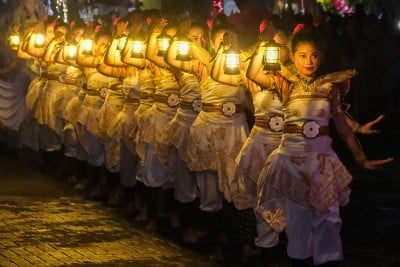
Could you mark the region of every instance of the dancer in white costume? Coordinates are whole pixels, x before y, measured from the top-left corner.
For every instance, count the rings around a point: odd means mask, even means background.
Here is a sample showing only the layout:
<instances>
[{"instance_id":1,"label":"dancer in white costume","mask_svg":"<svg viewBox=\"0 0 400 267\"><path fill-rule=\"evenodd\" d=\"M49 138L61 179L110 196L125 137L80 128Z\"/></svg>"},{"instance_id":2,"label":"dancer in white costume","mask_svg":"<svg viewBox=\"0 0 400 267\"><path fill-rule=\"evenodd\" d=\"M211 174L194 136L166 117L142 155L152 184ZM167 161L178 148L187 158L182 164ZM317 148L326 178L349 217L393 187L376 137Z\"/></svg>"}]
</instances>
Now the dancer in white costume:
<instances>
[{"instance_id":1,"label":"dancer in white costume","mask_svg":"<svg viewBox=\"0 0 400 267\"><path fill-rule=\"evenodd\" d=\"M231 203L231 194L229 185L234 176L235 162L235 158L247 137L248 133L248 127L246 117L244 113L245 106L251 110L251 103L243 87L224 84L214 80L209 76L202 80L200 87L202 106L202 110L194 121L190 130L190 136L188 152L189 158L188 164L191 170L204 173L204 177L198 177L198 181L200 192L200 209L207 211L219 211L222 207L223 199ZM219 48L223 37L228 28L222 28L217 30L211 41L216 42L215 47ZM208 65L208 72L212 65ZM221 48L218 53L223 53Z\"/></svg>"},{"instance_id":2,"label":"dancer in white costume","mask_svg":"<svg viewBox=\"0 0 400 267\"><path fill-rule=\"evenodd\" d=\"M47 85L37 99L36 107L34 111L34 116L39 125L39 140L40 146L43 151L50 152L59 151L62 146L62 139L63 123L61 119L61 115L58 110L59 92L64 85L60 82L60 78L65 75L66 65L55 62L55 57L65 39L65 36L69 29L68 25L61 22L57 22L54 28L55 37L51 41L46 48L46 50L43 56L43 60L47 63L47 71L41 75L47 79Z\"/></svg>"},{"instance_id":3,"label":"dancer in white costume","mask_svg":"<svg viewBox=\"0 0 400 267\"><path fill-rule=\"evenodd\" d=\"M107 136L117 141L119 145L118 150L119 155L118 162L116 160L114 165L117 166L120 174L119 185L110 196L109 201L109 205L125 204L128 212L134 200L134 193L133 188L136 184L136 178L139 161L135 149L135 142L129 135L136 126L136 120L133 115L139 106L141 88L139 75L140 71L139 67L143 67L145 63L144 55L140 58L132 57L132 47L133 39L141 33L144 21L143 14L139 11L134 11L128 16L126 21L120 21L117 26L118 30L118 35L124 37L125 35L130 37L126 42L125 47L120 51L121 56L120 59L122 64L117 64L125 67L125 77L122 82L121 89L124 95L123 102L123 109L116 115L107 131ZM114 65L120 62L113 61Z\"/></svg>"},{"instance_id":4,"label":"dancer in white costume","mask_svg":"<svg viewBox=\"0 0 400 267\"><path fill-rule=\"evenodd\" d=\"M259 173L263 166L266 159L273 150L279 145L283 127L283 116L279 97L272 92L262 89L257 85L247 79L244 71L247 69L248 59L254 51L254 47L251 47L246 50L240 50L240 69L243 70L234 75L225 73L226 65L225 53L218 53L216 57L214 66L211 74L214 79L222 83L234 86L239 86L246 84L253 101L255 122L250 133L236 157L234 169L234 175L229 184L229 188L232 195L232 201L236 209L236 214L238 223L238 227L244 243L242 247L242 259L244 260L259 255L261 251L254 246L267 248L274 247L279 242L279 232L274 231L263 219L262 217L255 213L255 208L257 200L257 182ZM224 36L224 43L223 50L228 50L235 45L237 37L228 32ZM280 38L280 42L286 44L287 38ZM288 59L287 55L284 59Z\"/></svg>"},{"instance_id":5,"label":"dancer in white costume","mask_svg":"<svg viewBox=\"0 0 400 267\"><path fill-rule=\"evenodd\" d=\"M46 45L54 38L54 30L55 22L54 18L49 17L48 19L36 24L29 28L25 29L26 33L22 40L23 40L17 51L17 57L27 61L28 68L31 70L34 77L29 86L26 96L26 106L27 112L21 127L20 138L21 136L21 143L25 146L36 151L39 150L39 126L34 116L34 114L37 108L38 98L45 89L47 85L48 80L44 75L47 71L47 63L41 58L44 54ZM35 45L36 37L39 34L44 34L44 42L42 47Z\"/></svg>"},{"instance_id":6,"label":"dancer in white costume","mask_svg":"<svg viewBox=\"0 0 400 267\"><path fill-rule=\"evenodd\" d=\"M135 185L135 192L134 201L131 205L131 209L141 212L135 219L137 221L146 221L148 218L147 214L148 208L143 203L139 203L145 201L145 191L143 183L143 168L145 164L145 158L146 144L142 137L140 129L143 127L139 126L141 122L139 118L144 112L152 107L154 103L154 98L155 86L154 79L153 64L145 58L133 58L128 56L123 60L128 64L137 67L136 71L139 79L140 91L139 100L139 104L133 115L134 123L128 134L126 145L130 148L129 150L133 149L138 158L138 164L135 182L139 181L141 182ZM146 44L144 44L143 51L146 51Z\"/></svg>"},{"instance_id":7,"label":"dancer in white costume","mask_svg":"<svg viewBox=\"0 0 400 267\"><path fill-rule=\"evenodd\" d=\"M158 158L175 173L174 188L174 193L175 199L183 203L189 203L196 199L198 195L196 182L195 173L189 171L187 164L188 158L187 151L190 127L197 116L201 109L201 104L199 82L202 78L196 75L201 75L201 73L191 73L190 66L190 61L184 61L177 59L177 42L173 41L168 50L166 58L168 64L175 68L182 70L180 74L180 104L175 116L165 127L160 138L160 142L156 145L155 152ZM189 29L187 35L193 46L202 47L206 46L205 35L205 29L200 25L192 24Z\"/></svg>"},{"instance_id":8,"label":"dancer in white costume","mask_svg":"<svg viewBox=\"0 0 400 267\"><path fill-rule=\"evenodd\" d=\"M235 159L248 135L248 126L244 108L251 110L251 102L246 93L244 87L225 84L212 79L211 74L212 68L216 55L212 56L208 52L204 55L200 53L193 65L193 72L204 67L200 84L201 110L191 127L188 148L188 165L190 170L195 171L200 195L201 221L205 226L208 235L214 236L214 243L210 247L211 258L222 261L224 257L217 237L226 230L222 227L222 214L230 210L231 194L229 184L234 177ZM210 48L216 51L220 49L224 34L233 30L225 24L220 24L214 21L210 36Z\"/></svg>"},{"instance_id":9,"label":"dancer in white costume","mask_svg":"<svg viewBox=\"0 0 400 267\"><path fill-rule=\"evenodd\" d=\"M174 116L178 107L179 101L179 86L175 72L166 65L163 57L157 55L157 36L160 35L165 25L161 24L156 26L150 34L149 41L146 50L146 58L154 64L154 78L155 84L154 103L152 107L139 115L141 136L146 144L145 158L144 162L143 181L146 186L155 187L161 186L168 182L172 183L172 177L154 154L154 147L161 136L161 132L165 126ZM176 28L167 26L166 33L172 37L176 33Z\"/></svg>"},{"instance_id":10,"label":"dancer in white costume","mask_svg":"<svg viewBox=\"0 0 400 267\"><path fill-rule=\"evenodd\" d=\"M181 22L186 23L190 22L190 28L188 28L187 33L176 38L171 44L167 51L165 59L168 64L180 71L179 75L180 91L180 103L175 116L165 127L162 132L160 140L156 145L155 150L156 155L164 165L174 173L174 199L179 201L173 205L177 208L170 213L170 222L175 228L182 227L184 231L183 240L186 242L198 242L196 232L193 228L196 220L197 207L198 203L194 201L198 198L198 193L196 177L196 172L190 171L187 165L188 158L187 151L190 128L201 109L200 88L199 83L200 83L203 67L195 74L190 68L193 62L197 48L203 49L207 43L205 27L200 24L195 24L188 21ZM186 38L186 43L192 47L189 55L193 54L189 60L182 61L177 57L177 53L179 44L178 38Z\"/></svg>"},{"instance_id":11,"label":"dancer in white costume","mask_svg":"<svg viewBox=\"0 0 400 267\"><path fill-rule=\"evenodd\" d=\"M77 127L76 122L80 107L79 103L83 102L78 100L78 96L83 90L83 86L87 85L81 68L76 63L76 57L77 47L83 35L85 26L83 22L79 20L71 22L71 29L66 38L64 44L57 54L55 59L58 63L66 65L65 75L60 78L63 86L58 93L57 100L59 113L57 112L63 123L63 130L62 134L63 140L63 152L65 156L65 165L64 176L68 177L69 183L77 183L87 178L87 153L78 139L76 131Z\"/></svg>"},{"instance_id":12,"label":"dancer in white costume","mask_svg":"<svg viewBox=\"0 0 400 267\"><path fill-rule=\"evenodd\" d=\"M86 188L89 193L89 197L102 197L106 181L104 165L105 153L104 143L98 138L101 134L97 132L91 132L89 131L94 123L98 112L102 106L111 80L115 80L115 78L101 74L96 68L102 59L106 48L111 40L111 34L105 30L101 30L95 34L92 51L86 51L82 40L78 47L77 60L77 64L82 67L87 83L85 90L85 96L77 118L77 130L78 138L88 154L89 174L89 183Z\"/></svg>"},{"instance_id":13,"label":"dancer in white costume","mask_svg":"<svg viewBox=\"0 0 400 267\"><path fill-rule=\"evenodd\" d=\"M37 144L41 151L43 161L42 170L47 172L51 175L61 176L63 167L62 154L60 153L62 146L62 122L57 113L57 93L60 89L62 85L59 81L60 75L64 72L66 65L55 63L54 58L64 39L69 26L60 21L49 18L45 22L35 25L29 33L28 38L22 43L21 47L22 51L37 59L40 64L40 79L34 81L30 87L26 96L28 111L24 124L23 131L32 130L33 135L28 140L26 133L22 133L22 141L28 145L35 148ZM57 35L54 33L57 29Z\"/></svg>"},{"instance_id":14,"label":"dancer in white costume","mask_svg":"<svg viewBox=\"0 0 400 267\"><path fill-rule=\"evenodd\" d=\"M304 24L294 36L291 45L291 50L296 68L295 72L283 66L280 72L282 79L263 73L261 65L262 56L256 52L249 67L248 77L266 88L275 88L282 99L285 123L284 132L280 146L269 157L259 179L259 193L258 210L274 230L281 231L286 227L288 242L287 253L293 261L293 266L307 266L308 259L312 257L315 264L329 264L336 267L335 263L343 258L340 236L341 219L339 213L339 205L345 205L349 200L351 176L332 149L328 123L330 119L334 120L337 129L357 161L366 169L374 169L392 160L390 159L372 161L367 159L347 122L342 109L340 84L353 77L356 72L352 70L317 76L317 71L320 64L321 48L318 36L311 30L303 29Z\"/></svg>"},{"instance_id":15,"label":"dancer in white costume","mask_svg":"<svg viewBox=\"0 0 400 267\"><path fill-rule=\"evenodd\" d=\"M153 65L155 89L154 98L154 102L151 108L138 115L138 125L141 137L145 145L142 177L144 186L151 187L148 194L147 203L148 213L152 220L148 225L148 229L155 229L157 221L160 216L166 216L166 207L168 206L166 198L168 193L165 190L172 187L173 183L173 176L155 155L154 150L155 145L159 142L163 128L174 116L178 107L179 101L179 86L177 78L177 71L170 68L164 61L164 57L159 54L159 50L157 44L157 37L163 32L171 37L176 34L176 28L170 25L165 26L166 22L162 19L160 23L156 23L149 36L148 44L146 48L146 57Z\"/></svg>"}]
</instances>

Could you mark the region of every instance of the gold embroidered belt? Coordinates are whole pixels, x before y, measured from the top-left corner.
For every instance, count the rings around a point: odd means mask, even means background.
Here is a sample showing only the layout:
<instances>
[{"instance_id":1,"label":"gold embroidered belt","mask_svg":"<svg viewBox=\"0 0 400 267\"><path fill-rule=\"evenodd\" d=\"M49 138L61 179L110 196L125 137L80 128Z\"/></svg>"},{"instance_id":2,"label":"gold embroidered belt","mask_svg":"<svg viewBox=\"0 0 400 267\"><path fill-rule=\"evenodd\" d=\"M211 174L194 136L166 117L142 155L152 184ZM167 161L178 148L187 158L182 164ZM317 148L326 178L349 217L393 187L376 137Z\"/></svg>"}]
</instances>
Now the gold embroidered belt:
<instances>
[{"instance_id":1,"label":"gold embroidered belt","mask_svg":"<svg viewBox=\"0 0 400 267\"><path fill-rule=\"evenodd\" d=\"M124 103L135 104L139 104L139 99L135 98L124 98Z\"/></svg>"},{"instance_id":2,"label":"gold embroidered belt","mask_svg":"<svg viewBox=\"0 0 400 267\"><path fill-rule=\"evenodd\" d=\"M311 139L315 138L319 136L329 135L330 131L329 126L323 126L319 125L317 121L311 120L305 122L301 125L295 124L291 124L285 123L284 126L284 133L292 134L296 134L303 135L306 139Z\"/></svg>"},{"instance_id":3,"label":"gold embroidered belt","mask_svg":"<svg viewBox=\"0 0 400 267\"><path fill-rule=\"evenodd\" d=\"M157 102L166 104L170 107L177 107L179 104L179 94L175 93L170 93L169 95L165 95L155 94L154 97L154 101Z\"/></svg>"},{"instance_id":4,"label":"gold embroidered belt","mask_svg":"<svg viewBox=\"0 0 400 267\"><path fill-rule=\"evenodd\" d=\"M109 89L113 91L122 91L122 84L113 84Z\"/></svg>"},{"instance_id":5,"label":"gold embroidered belt","mask_svg":"<svg viewBox=\"0 0 400 267\"><path fill-rule=\"evenodd\" d=\"M283 132L284 126L284 121L282 116L276 115L275 116L265 117L255 117L255 125L264 128L266 128L272 131L273 132Z\"/></svg>"},{"instance_id":6,"label":"gold embroidered belt","mask_svg":"<svg viewBox=\"0 0 400 267\"><path fill-rule=\"evenodd\" d=\"M78 83L78 79L66 78L64 81L65 84L72 85L77 85Z\"/></svg>"},{"instance_id":7,"label":"gold embroidered belt","mask_svg":"<svg viewBox=\"0 0 400 267\"><path fill-rule=\"evenodd\" d=\"M239 104L235 104L234 102L228 101L221 104L202 103L201 106L201 110L205 112L221 112L224 116L229 117L233 116L235 114L240 113L244 111L244 109L243 105Z\"/></svg>"},{"instance_id":8,"label":"gold embroidered belt","mask_svg":"<svg viewBox=\"0 0 400 267\"><path fill-rule=\"evenodd\" d=\"M198 113L199 112L200 112L202 108L202 104L200 99L195 99L191 102L185 101L180 100L180 104L179 102L180 108L184 109L191 110Z\"/></svg>"},{"instance_id":9,"label":"gold embroidered belt","mask_svg":"<svg viewBox=\"0 0 400 267\"><path fill-rule=\"evenodd\" d=\"M100 91L98 90L88 89L84 89L86 90L83 90L86 95L94 96L98 96L100 95Z\"/></svg>"},{"instance_id":10,"label":"gold embroidered belt","mask_svg":"<svg viewBox=\"0 0 400 267\"><path fill-rule=\"evenodd\" d=\"M147 93L145 92L141 92L140 95L140 99L146 100L144 99L146 99L150 100L154 98L154 94Z\"/></svg>"},{"instance_id":11,"label":"gold embroidered belt","mask_svg":"<svg viewBox=\"0 0 400 267\"><path fill-rule=\"evenodd\" d=\"M42 73L41 76L41 78L45 78L51 80L59 80L59 75L54 74Z\"/></svg>"},{"instance_id":12,"label":"gold embroidered belt","mask_svg":"<svg viewBox=\"0 0 400 267\"><path fill-rule=\"evenodd\" d=\"M79 78L68 78L62 79L60 75L59 79L62 83L70 85L74 85L78 87L84 87L86 84L86 82L84 78L83 77Z\"/></svg>"}]
</instances>

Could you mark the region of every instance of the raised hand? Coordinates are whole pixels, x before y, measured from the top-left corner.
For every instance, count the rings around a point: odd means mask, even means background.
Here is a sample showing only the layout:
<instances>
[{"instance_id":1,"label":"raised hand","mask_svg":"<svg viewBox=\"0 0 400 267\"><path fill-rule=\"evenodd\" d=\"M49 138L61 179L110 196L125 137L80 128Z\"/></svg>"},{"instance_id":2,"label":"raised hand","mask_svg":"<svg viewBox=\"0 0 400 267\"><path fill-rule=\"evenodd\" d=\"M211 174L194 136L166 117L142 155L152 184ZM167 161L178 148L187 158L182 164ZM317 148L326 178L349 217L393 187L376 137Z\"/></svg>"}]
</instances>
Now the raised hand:
<instances>
[{"instance_id":1,"label":"raised hand","mask_svg":"<svg viewBox=\"0 0 400 267\"><path fill-rule=\"evenodd\" d=\"M155 22L153 30L153 34L154 33L160 34L163 31L164 27L168 24L168 20L163 18L161 19L160 20Z\"/></svg>"},{"instance_id":2,"label":"raised hand","mask_svg":"<svg viewBox=\"0 0 400 267\"><path fill-rule=\"evenodd\" d=\"M361 164L365 169L370 170L374 170L382 168L385 165L393 161L393 158L385 158L387 159L377 160L366 160L361 163Z\"/></svg>"},{"instance_id":3,"label":"raised hand","mask_svg":"<svg viewBox=\"0 0 400 267\"><path fill-rule=\"evenodd\" d=\"M357 131L358 132L362 134L378 134L382 131L374 129L373 128L374 126L384 119L385 116L383 115L381 115L376 118L376 119L369 122L360 126Z\"/></svg>"},{"instance_id":4,"label":"raised hand","mask_svg":"<svg viewBox=\"0 0 400 267\"><path fill-rule=\"evenodd\" d=\"M127 21L125 22L119 22L116 26L116 36L119 36L123 34L127 34L129 32L128 29L129 22Z\"/></svg>"}]
</instances>

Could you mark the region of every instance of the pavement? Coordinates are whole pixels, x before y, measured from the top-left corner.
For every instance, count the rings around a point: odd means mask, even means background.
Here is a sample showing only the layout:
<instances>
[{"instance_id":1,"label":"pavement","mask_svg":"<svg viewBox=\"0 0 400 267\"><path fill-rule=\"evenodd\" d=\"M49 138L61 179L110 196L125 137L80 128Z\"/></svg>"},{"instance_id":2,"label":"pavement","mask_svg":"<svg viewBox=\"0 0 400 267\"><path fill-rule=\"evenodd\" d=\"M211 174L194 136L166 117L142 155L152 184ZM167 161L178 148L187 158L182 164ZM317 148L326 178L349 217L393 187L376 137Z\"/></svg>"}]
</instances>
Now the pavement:
<instances>
[{"instance_id":1,"label":"pavement","mask_svg":"<svg viewBox=\"0 0 400 267\"><path fill-rule=\"evenodd\" d=\"M235 260L222 264L210 261L207 255L196 249L185 247L169 236L147 231L143 226L132 223L118 209L106 207L102 203L86 200L65 181L43 174L34 163L24 153L17 150L1 149L0 154L0 266L135 266L139 267L148 266L210 267L215 266L262 266L285 267L290 266L283 249L278 254L279 258L272 264L268 264L263 258L245 263ZM350 204L342 209L343 227L342 231L345 260L338 266L347 267L400 267L400 166L397 162L377 172L366 172L350 164L349 169L354 175L353 190ZM237 255L231 255L234 260Z\"/></svg>"},{"instance_id":2,"label":"pavement","mask_svg":"<svg viewBox=\"0 0 400 267\"><path fill-rule=\"evenodd\" d=\"M34 165L24 157L13 152L7 153L0 153L0 266L8 267L15 266L163 266L190 266L195 267L218 266L210 260L206 256L182 247L166 238L155 233L147 231L140 226L133 225L123 217L118 210L105 207L102 203L83 200L82 196L71 190L67 183L42 174Z\"/></svg>"}]
</instances>

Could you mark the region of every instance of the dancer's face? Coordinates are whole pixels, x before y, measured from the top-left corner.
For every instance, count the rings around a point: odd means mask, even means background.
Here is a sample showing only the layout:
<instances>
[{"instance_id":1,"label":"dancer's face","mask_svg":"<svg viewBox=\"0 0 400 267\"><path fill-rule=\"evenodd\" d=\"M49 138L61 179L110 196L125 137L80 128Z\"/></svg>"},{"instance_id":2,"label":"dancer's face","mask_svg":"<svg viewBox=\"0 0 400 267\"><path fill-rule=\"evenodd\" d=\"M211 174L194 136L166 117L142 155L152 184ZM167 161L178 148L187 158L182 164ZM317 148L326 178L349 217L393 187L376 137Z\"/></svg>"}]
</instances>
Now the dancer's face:
<instances>
[{"instance_id":1,"label":"dancer's face","mask_svg":"<svg viewBox=\"0 0 400 267\"><path fill-rule=\"evenodd\" d=\"M314 77L320 65L321 61L321 52L315 44L311 42L299 42L296 47L293 57L294 59L294 63L297 69L298 73L306 79L310 80Z\"/></svg>"},{"instance_id":2,"label":"dancer's face","mask_svg":"<svg viewBox=\"0 0 400 267\"><path fill-rule=\"evenodd\" d=\"M198 45L204 47L206 44L206 38L204 30L200 27L194 27L190 28L188 35L191 40Z\"/></svg>"}]
</instances>

